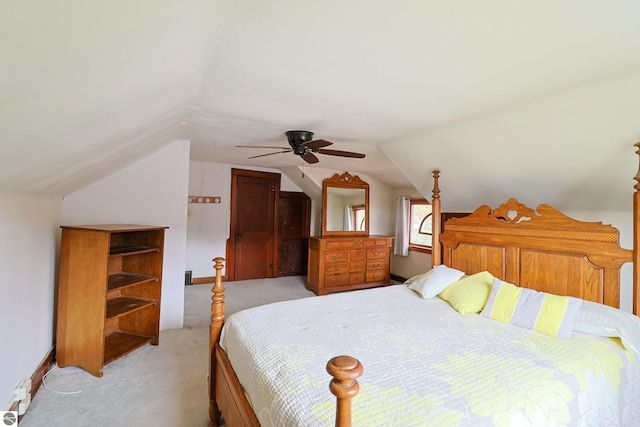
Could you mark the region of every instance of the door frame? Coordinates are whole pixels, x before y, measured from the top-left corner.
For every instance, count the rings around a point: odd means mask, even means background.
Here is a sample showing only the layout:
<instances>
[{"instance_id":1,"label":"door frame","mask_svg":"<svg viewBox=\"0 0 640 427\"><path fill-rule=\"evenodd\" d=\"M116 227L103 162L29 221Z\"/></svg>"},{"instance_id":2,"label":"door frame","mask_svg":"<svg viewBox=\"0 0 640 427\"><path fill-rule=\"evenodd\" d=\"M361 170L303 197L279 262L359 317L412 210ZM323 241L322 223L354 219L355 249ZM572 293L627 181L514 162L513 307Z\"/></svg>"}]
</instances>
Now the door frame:
<instances>
[{"instance_id":1,"label":"door frame","mask_svg":"<svg viewBox=\"0 0 640 427\"><path fill-rule=\"evenodd\" d=\"M281 179L281 174L269 172L233 168L231 169L232 177L231 182L230 205L229 230L229 235L226 246L226 265L225 269L227 281L231 281L235 280L235 258L237 222L237 185L238 177L242 176L269 179L275 179L274 212L273 237L273 262L272 277L277 277L277 273L279 269L278 238L278 213L279 198Z\"/></svg>"}]
</instances>

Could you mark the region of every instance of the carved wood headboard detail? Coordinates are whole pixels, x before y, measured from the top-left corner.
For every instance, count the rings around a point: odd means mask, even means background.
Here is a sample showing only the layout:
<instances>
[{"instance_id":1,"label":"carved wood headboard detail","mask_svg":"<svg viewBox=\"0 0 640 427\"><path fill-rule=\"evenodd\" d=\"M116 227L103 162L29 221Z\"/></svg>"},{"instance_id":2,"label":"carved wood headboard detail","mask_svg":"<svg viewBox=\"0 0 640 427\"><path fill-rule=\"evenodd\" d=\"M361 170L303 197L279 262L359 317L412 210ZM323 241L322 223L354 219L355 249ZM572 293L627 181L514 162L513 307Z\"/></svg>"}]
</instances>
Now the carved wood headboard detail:
<instances>
[{"instance_id":1,"label":"carved wood headboard detail","mask_svg":"<svg viewBox=\"0 0 640 427\"><path fill-rule=\"evenodd\" d=\"M620 268L624 263L633 261L633 251L621 248L619 244L619 231L614 227L597 222L583 222L568 217L549 205L541 204L534 210L512 198L505 203L493 209L485 204L466 217L449 219L443 226L445 231L439 236L444 264L471 274L486 270L496 277L519 286L562 295L568 295L617 307L620 301ZM433 256L434 266L439 258ZM434 213L434 222L440 216Z\"/></svg>"}]
</instances>

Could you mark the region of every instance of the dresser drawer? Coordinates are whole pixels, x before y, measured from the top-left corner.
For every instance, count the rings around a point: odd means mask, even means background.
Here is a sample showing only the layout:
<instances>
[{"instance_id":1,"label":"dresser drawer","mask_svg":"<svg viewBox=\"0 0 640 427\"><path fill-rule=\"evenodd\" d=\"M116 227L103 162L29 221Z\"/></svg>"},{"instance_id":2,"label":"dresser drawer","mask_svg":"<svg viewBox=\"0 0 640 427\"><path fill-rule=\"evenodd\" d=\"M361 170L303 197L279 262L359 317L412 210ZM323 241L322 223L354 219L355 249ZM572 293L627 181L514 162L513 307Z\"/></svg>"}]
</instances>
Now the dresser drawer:
<instances>
[{"instance_id":1,"label":"dresser drawer","mask_svg":"<svg viewBox=\"0 0 640 427\"><path fill-rule=\"evenodd\" d=\"M365 260L361 260L359 261L351 261L349 264L349 271L351 272L360 271L364 271L367 264Z\"/></svg>"},{"instance_id":2,"label":"dresser drawer","mask_svg":"<svg viewBox=\"0 0 640 427\"><path fill-rule=\"evenodd\" d=\"M326 244L326 248L328 249L345 248L350 248L354 246L354 241L351 239L347 240L335 240L327 241Z\"/></svg>"},{"instance_id":3,"label":"dresser drawer","mask_svg":"<svg viewBox=\"0 0 640 427\"><path fill-rule=\"evenodd\" d=\"M331 275L348 274L349 272L349 263L345 262L344 263L340 262L342 263L329 263L325 264L325 275Z\"/></svg>"},{"instance_id":4,"label":"dresser drawer","mask_svg":"<svg viewBox=\"0 0 640 427\"><path fill-rule=\"evenodd\" d=\"M360 284L365 283L366 277L365 273L366 272L363 271L359 272L351 272L349 276L349 283L353 285L356 284Z\"/></svg>"},{"instance_id":5,"label":"dresser drawer","mask_svg":"<svg viewBox=\"0 0 640 427\"><path fill-rule=\"evenodd\" d=\"M380 270L387 270L389 267L388 261L385 257L385 259L375 260L369 260L366 265L366 269L367 271Z\"/></svg>"},{"instance_id":6,"label":"dresser drawer","mask_svg":"<svg viewBox=\"0 0 640 427\"><path fill-rule=\"evenodd\" d=\"M331 251L327 251L325 255L325 262L348 262L349 260L349 252L348 250L338 251L333 250Z\"/></svg>"},{"instance_id":7,"label":"dresser drawer","mask_svg":"<svg viewBox=\"0 0 640 427\"><path fill-rule=\"evenodd\" d=\"M365 240L364 244L366 247L379 246L381 247L388 246L388 240L386 239L368 239L366 240Z\"/></svg>"},{"instance_id":8,"label":"dresser drawer","mask_svg":"<svg viewBox=\"0 0 640 427\"><path fill-rule=\"evenodd\" d=\"M373 271L367 271L366 274L366 282L387 281L388 279L388 275L387 271L383 270L375 270Z\"/></svg>"},{"instance_id":9,"label":"dresser drawer","mask_svg":"<svg viewBox=\"0 0 640 427\"><path fill-rule=\"evenodd\" d=\"M366 252L363 248L362 250L351 250L350 253L350 259L351 261L358 260L365 260L366 258Z\"/></svg>"},{"instance_id":10,"label":"dresser drawer","mask_svg":"<svg viewBox=\"0 0 640 427\"><path fill-rule=\"evenodd\" d=\"M383 248L371 248L367 250L367 260L380 259L388 259L389 255L389 249L390 248L387 247Z\"/></svg>"},{"instance_id":11,"label":"dresser drawer","mask_svg":"<svg viewBox=\"0 0 640 427\"><path fill-rule=\"evenodd\" d=\"M350 277L349 273L344 274L334 275L325 275L324 286L330 288L348 285Z\"/></svg>"}]
</instances>

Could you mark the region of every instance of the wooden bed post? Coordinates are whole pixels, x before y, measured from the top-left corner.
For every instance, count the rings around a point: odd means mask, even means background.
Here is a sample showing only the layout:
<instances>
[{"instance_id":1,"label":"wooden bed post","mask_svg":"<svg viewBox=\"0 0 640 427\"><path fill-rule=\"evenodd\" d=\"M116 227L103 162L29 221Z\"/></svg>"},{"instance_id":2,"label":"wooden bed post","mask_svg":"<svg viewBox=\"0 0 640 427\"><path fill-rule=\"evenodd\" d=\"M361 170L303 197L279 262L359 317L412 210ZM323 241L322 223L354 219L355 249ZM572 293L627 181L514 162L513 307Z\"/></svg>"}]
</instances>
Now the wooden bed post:
<instances>
[{"instance_id":1,"label":"wooden bed post","mask_svg":"<svg viewBox=\"0 0 640 427\"><path fill-rule=\"evenodd\" d=\"M356 359L349 356L338 356L329 360L326 367L328 373L334 377L331 381L329 387L331 392L337 397L336 416L335 427L351 427L352 423L351 410L351 399L357 395L359 391L359 385L356 379L362 375L363 371L363 365Z\"/></svg>"},{"instance_id":2,"label":"wooden bed post","mask_svg":"<svg viewBox=\"0 0 640 427\"><path fill-rule=\"evenodd\" d=\"M436 266L441 264L442 256L442 247L440 243L441 221L441 213L440 190L438 184L438 182L440 171L434 169L433 174L434 183L432 193L432 247L432 266Z\"/></svg>"},{"instance_id":3,"label":"wooden bed post","mask_svg":"<svg viewBox=\"0 0 640 427\"><path fill-rule=\"evenodd\" d=\"M636 315L640 315L640 223L640 168L635 176L636 184L634 185L633 210L633 275L633 313ZM636 150L636 154L640 155L640 142L635 144Z\"/></svg>"},{"instance_id":4,"label":"wooden bed post","mask_svg":"<svg viewBox=\"0 0 640 427\"><path fill-rule=\"evenodd\" d=\"M221 257L217 257L213 259L215 272L215 282L212 291L211 318L209 348L210 359L209 374L209 416L211 423L215 426L219 425L220 417L220 411L216 404L215 393L215 346L218 341L225 318L224 287L222 283L222 274L221 272L224 267L223 263L225 259Z\"/></svg>"}]
</instances>

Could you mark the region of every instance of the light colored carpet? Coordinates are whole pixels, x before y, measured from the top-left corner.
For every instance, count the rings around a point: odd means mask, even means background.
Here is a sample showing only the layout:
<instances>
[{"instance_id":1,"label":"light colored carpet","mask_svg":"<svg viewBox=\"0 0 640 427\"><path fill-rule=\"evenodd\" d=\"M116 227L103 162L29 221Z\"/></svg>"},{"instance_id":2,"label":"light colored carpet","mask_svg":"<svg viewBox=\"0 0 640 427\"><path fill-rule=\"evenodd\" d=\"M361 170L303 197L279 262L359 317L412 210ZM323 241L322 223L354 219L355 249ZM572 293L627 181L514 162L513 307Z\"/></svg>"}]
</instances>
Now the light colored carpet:
<instances>
[{"instance_id":1,"label":"light colored carpet","mask_svg":"<svg viewBox=\"0 0 640 427\"><path fill-rule=\"evenodd\" d=\"M46 376L45 383L48 388L41 387L20 423L21 427L79 427L170 426L203 427L208 425L208 403L207 382L208 360L208 342L212 284L185 286L185 320L183 329L162 331L158 346L147 345L105 366L103 378L96 378L79 368L69 367L61 369L56 367ZM227 314L243 309L272 302L315 296L304 288L306 277L294 276L274 279L250 280L224 283ZM83 391L72 394L56 393L50 390L66 392Z\"/></svg>"}]
</instances>

